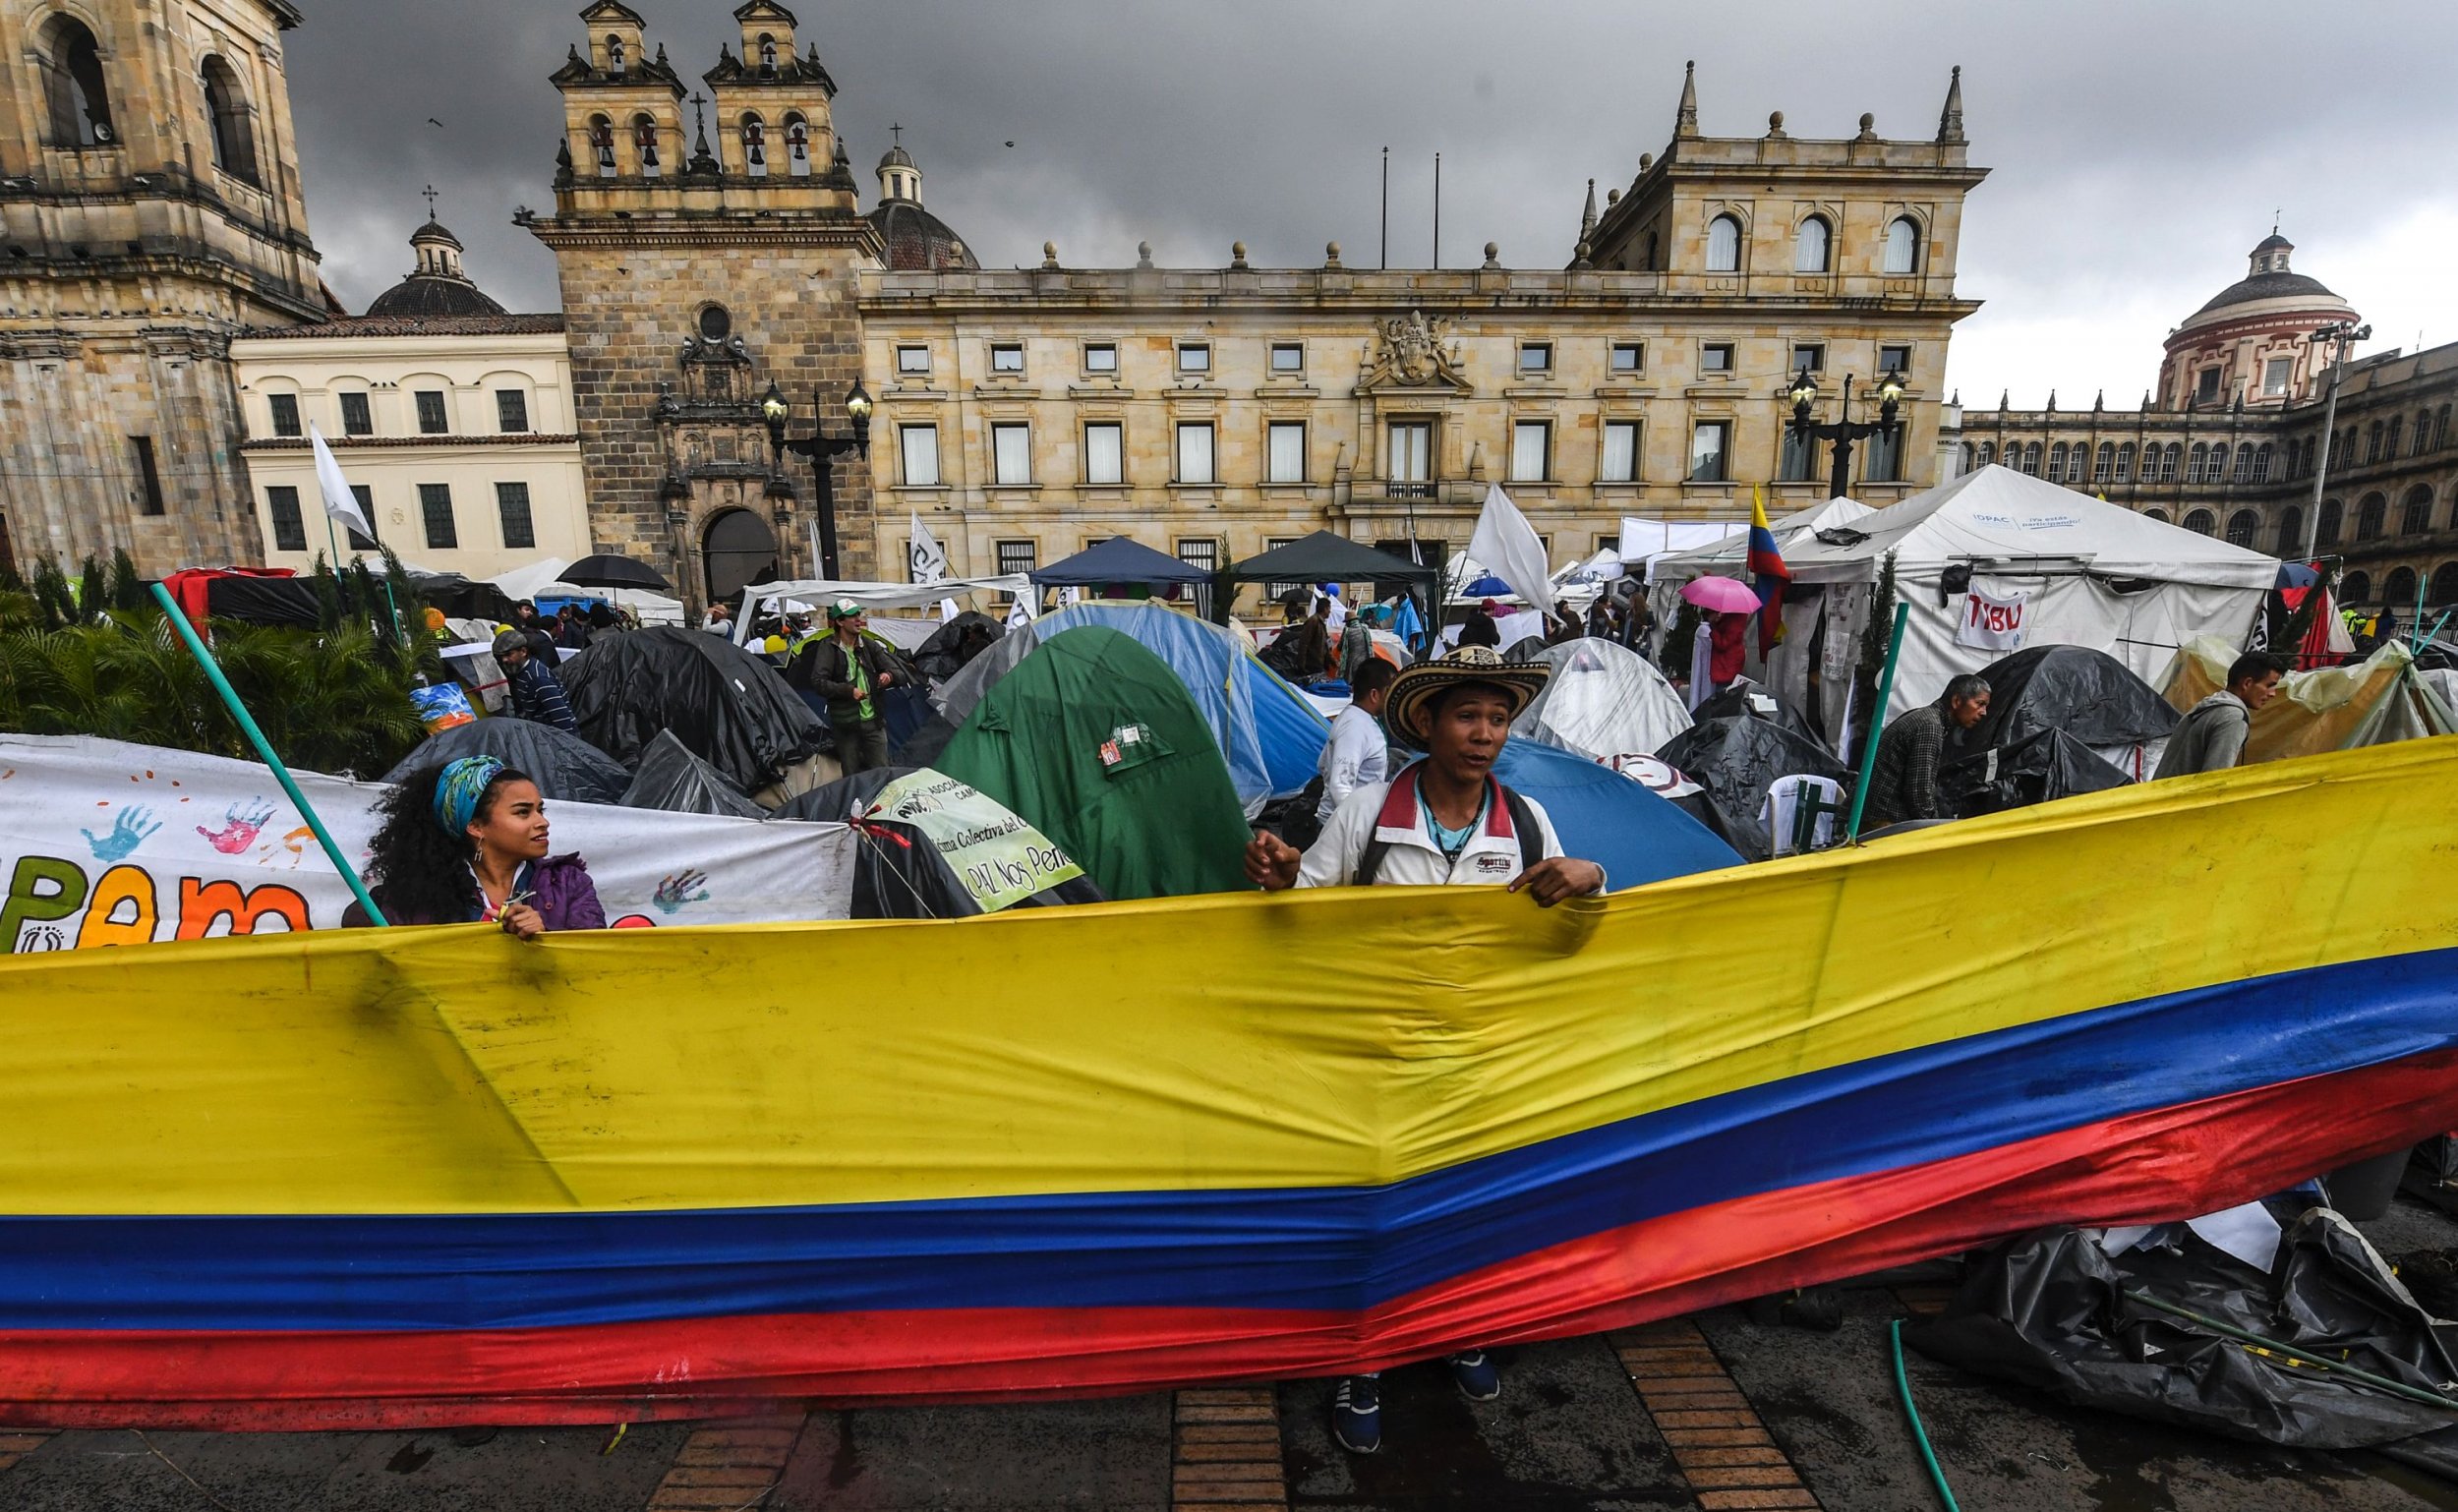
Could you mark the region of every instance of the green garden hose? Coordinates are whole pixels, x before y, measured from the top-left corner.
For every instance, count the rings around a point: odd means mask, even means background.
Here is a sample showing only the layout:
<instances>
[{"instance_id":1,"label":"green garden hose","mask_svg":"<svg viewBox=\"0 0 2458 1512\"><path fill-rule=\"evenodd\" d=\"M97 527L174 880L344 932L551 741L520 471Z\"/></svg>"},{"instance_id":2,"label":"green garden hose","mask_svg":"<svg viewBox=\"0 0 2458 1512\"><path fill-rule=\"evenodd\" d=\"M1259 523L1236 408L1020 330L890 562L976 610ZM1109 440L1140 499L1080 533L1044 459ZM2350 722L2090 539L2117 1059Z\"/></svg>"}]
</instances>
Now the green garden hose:
<instances>
[{"instance_id":1,"label":"green garden hose","mask_svg":"<svg viewBox=\"0 0 2458 1512\"><path fill-rule=\"evenodd\" d=\"M1905 1372L1901 1336L1901 1318L1890 1321L1890 1332L1894 1373L1904 1412L1916 1443L1941 1501L1948 1512L1960 1512L1960 1507L1943 1474L1914 1405Z\"/></svg>"}]
</instances>

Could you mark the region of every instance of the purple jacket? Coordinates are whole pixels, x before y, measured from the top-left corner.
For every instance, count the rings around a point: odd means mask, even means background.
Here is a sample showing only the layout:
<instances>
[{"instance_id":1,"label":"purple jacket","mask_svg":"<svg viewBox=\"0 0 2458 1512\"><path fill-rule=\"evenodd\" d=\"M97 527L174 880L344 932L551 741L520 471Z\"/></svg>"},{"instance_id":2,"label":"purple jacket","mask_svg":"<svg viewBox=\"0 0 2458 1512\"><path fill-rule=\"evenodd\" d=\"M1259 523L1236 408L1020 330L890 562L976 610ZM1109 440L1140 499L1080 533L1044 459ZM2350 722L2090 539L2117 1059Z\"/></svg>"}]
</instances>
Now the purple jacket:
<instances>
[{"instance_id":1,"label":"purple jacket","mask_svg":"<svg viewBox=\"0 0 2458 1512\"><path fill-rule=\"evenodd\" d=\"M576 854L551 855L524 865L516 878L514 891L531 893L526 901L538 911L548 932L607 928L606 917L583 859ZM456 918L414 917L393 908L380 895L379 900L391 923L405 925L479 921L483 913L483 897L473 885L465 911ZM355 901L344 910L343 927L366 927L372 922Z\"/></svg>"}]
</instances>

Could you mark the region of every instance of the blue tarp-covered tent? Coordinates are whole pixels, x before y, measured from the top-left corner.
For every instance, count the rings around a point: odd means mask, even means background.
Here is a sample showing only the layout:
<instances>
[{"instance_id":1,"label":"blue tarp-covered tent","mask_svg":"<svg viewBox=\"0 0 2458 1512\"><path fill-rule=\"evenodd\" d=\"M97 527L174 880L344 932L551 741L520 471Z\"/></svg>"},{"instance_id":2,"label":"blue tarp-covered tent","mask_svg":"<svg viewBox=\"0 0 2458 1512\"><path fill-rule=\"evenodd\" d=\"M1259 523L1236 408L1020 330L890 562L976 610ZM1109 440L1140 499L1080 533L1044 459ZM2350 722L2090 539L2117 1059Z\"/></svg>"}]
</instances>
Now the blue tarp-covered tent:
<instances>
[{"instance_id":1,"label":"blue tarp-covered tent","mask_svg":"<svg viewBox=\"0 0 2458 1512\"><path fill-rule=\"evenodd\" d=\"M1743 864L1741 856L1697 820L1627 776L1569 752L1532 740L1509 738L1493 770L1502 783L1545 806L1567 854L1595 861L1606 868L1609 888L1618 891L1669 878Z\"/></svg>"}]
</instances>

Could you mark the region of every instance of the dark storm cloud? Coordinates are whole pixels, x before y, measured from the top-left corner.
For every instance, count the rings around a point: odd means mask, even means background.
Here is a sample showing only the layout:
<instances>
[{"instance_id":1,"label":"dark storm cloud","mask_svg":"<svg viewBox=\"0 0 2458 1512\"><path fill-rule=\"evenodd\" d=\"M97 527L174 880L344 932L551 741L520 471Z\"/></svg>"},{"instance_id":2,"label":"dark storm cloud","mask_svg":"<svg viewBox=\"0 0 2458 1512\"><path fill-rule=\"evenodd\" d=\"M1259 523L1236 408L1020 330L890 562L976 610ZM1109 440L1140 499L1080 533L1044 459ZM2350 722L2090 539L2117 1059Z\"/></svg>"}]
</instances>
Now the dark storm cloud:
<instances>
[{"instance_id":1,"label":"dark storm cloud","mask_svg":"<svg viewBox=\"0 0 2458 1512\"><path fill-rule=\"evenodd\" d=\"M1242 238L1257 263L1315 264L1331 239L1353 264L1376 259L1379 147L1391 145L1391 261L1420 266L1430 258L1432 154L1443 153L1442 261L1470 264L1492 240L1509 265L1558 266L1569 258L1586 179L1622 186L1668 135L1684 58L1699 60L1702 126L1710 135L1755 135L1778 108L1794 136L1848 136L1865 109L1889 137L1932 135L1952 63L1963 64L1971 158L1995 171L1968 204L1958 286L1989 307L1958 329L1953 378L1976 404L2011 386L2019 403L2138 399L2165 330L2244 270L2243 257L2280 208L2299 262L2357 303L2389 344L2458 338L2458 298L2445 274L2458 209L2445 145L2458 138L2458 101L2437 75L2458 45L2458 8L2436 0L2351 6L2324 27L2309 4L1796 5L1475 4L1436 0L1291 0L1234 5L1137 0L906 0L796 8L843 91L835 108L865 190L895 121L926 173L924 198L991 265L1037 262L1045 239L1072 264L1128 264L1144 239L1164 263L1220 265ZM401 274L429 182L479 281L511 309L556 308L553 260L508 219L517 204L547 207L561 113L548 77L580 34L575 5L535 0L327 0L289 40L289 67L312 222L329 282L355 310ZM737 34L724 0L632 0L688 78Z\"/></svg>"}]
</instances>

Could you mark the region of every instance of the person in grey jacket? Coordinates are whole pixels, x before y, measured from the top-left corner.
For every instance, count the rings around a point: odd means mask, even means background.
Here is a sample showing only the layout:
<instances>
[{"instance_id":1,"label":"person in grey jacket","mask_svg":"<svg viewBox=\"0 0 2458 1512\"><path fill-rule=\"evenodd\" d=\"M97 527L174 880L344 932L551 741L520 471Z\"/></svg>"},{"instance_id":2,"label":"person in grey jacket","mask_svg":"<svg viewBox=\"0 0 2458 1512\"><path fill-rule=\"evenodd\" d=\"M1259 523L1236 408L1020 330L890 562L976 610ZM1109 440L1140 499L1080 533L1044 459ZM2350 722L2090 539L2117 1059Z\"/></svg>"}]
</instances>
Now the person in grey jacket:
<instances>
[{"instance_id":1,"label":"person in grey jacket","mask_svg":"<svg viewBox=\"0 0 2458 1512\"><path fill-rule=\"evenodd\" d=\"M2172 733L2153 780L2229 769L2241 763L2253 714L2266 705L2278 693L2285 666L2268 653L2249 652L2239 657L2229 668L2227 687L2204 698L2190 711Z\"/></svg>"}]
</instances>

